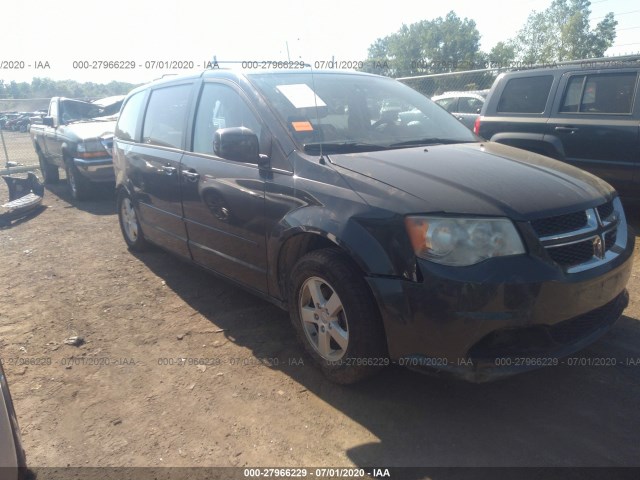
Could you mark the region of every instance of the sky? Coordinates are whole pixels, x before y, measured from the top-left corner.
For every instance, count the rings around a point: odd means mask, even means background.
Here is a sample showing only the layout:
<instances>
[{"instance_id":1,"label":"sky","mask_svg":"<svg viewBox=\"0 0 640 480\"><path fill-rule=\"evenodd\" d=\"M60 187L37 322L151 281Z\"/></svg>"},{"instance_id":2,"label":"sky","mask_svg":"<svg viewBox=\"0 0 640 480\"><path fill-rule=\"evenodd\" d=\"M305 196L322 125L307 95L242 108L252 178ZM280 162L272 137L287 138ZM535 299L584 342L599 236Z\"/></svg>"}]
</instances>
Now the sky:
<instances>
[{"instance_id":1,"label":"sky","mask_svg":"<svg viewBox=\"0 0 640 480\"><path fill-rule=\"evenodd\" d=\"M471 1L394 0L390 2L350 0L325 0L318 2L275 0L260 2L182 0L165 5L156 0L113 0L99 3L88 0L31 0L27 2L13 1L5 2L0 11L0 80L30 81L34 76L104 83L114 80L136 83L148 82L165 74L189 71L163 68L162 62L181 62L183 66L201 70L215 55L218 61L238 61L300 60L310 63L332 60L347 61L366 59L369 46L377 39L397 31L402 25L445 16L451 9L460 17L474 19L481 36L481 50L488 52L497 42L512 38L525 23L532 10L542 11L552 0L520 0L507 3L495 0ZM640 5L634 0L592 0L591 23L596 24L608 12L614 12L618 21L618 36L608 55L640 53ZM134 68L118 70L100 68L100 62L115 61Z\"/></svg>"}]
</instances>

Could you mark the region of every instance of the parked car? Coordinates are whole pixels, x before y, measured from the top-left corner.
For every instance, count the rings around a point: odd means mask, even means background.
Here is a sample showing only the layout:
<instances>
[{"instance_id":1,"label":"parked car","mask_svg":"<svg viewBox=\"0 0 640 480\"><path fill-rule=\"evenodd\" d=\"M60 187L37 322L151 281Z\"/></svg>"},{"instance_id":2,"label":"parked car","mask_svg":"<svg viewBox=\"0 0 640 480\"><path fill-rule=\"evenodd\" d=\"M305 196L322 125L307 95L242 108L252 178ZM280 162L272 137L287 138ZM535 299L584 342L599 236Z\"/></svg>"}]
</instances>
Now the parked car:
<instances>
[{"instance_id":1,"label":"parked car","mask_svg":"<svg viewBox=\"0 0 640 480\"><path fill-rule=\"evenodd\" d=\"M568 65L560 67L509 72L501 75L495 81L474 131L486 139L543 154L589 171L613 185L623 197L640 198L640 94L638 78L640 63L632 63L606 68L602 63Z\"/></svg>"},{"instance_id":2,"label":"parked car","mask_svg":"<svg viewBox=\"0 0 640 480\"><path fill-rule=\"evenodd\" d=\"M627 228L623 207L612 186L592 175L552 159L496 143L483 142L448 113L421 94L392 79L354 72L239 72L213 69L202 74L161 80L133 90L125 100L114 134L117 210L124 239L131 250L142 250L150 241L247 289L289 311L294 328L309 354L329 379L343 384L358 381L393 361L416 369L435 368L477 382L551 364L595 341L612 326L629 302L625 287L631 272L634 236ZM400 105L412 115L390 114L379 105Z\"/></svg>"},{"instance_id":3,"label":"parked car","mask_svg":"<svg viewBox=\"0 0 640 480\"><path fill-rule=\"evenodd\" d=\"M25 112L18 117L15 121L13 126L15 131L28 132L32 123L36 123L41 122L42 115L41 115L36 112Z\"/></svg>"},{"instance_id":4,"label":"parked car","mask_svg":"<svg viewBox=\"0 0 640 480\"><path fill-rule=\"evenodd\" d=\"M14 407L9 389L3 369L2 362L0 362L0 471L2 480L19 480L25 478L26 474L26 459L21 440L20 432Z\"/></svg>"},{"instance_id":5,"label":"parked car","mask_svg":"<svg viewBox=\"0 0 640 480\"><path fill-rule=\"evenodd\" d=\"M2 128L6 130L14 131L15 129L14 125L21 115L21 113L9 113L4 116L5 117L4 122Z\"/></svg>"},{"instance_id":6,"label":"parked car","mask_svg":"<svg viewBox=\"0 0 640 480\"><path fill-rule=\"evenodd\" d=\"M4 129L5 127L6 122L15 117L16 113L17 112L2 112L0 115L0 128Z\"/></svg>"},{"instance_id":7,"label":"parked car","mask_svg":"<svg viewBox=\"0 0 640 480\"><path fill-rule=\"evenodd\" d=\"M65 169L70 193L75 200L85 200L91 195L96 184L113 183L114 179L110 145L116 118L108 107L112 102L105 105L60 97L52 97L48 114L42 118L42 124L33 124L30 131L34 148L38 156L45 184L56 183L59 179L59 168Z\"/></svg>"},{"instance_id":8,"label":"parked car","mask_svg":"<svg viewBox=\"0 0 640 480\"><path fill-rule=\"evenodd\" d=\"M432 97L432 100L453 115L470 129L473 129L475 121L479 116L489 90L483 90L452 92L446 92L440 95Z\"/></svg>"}]
</instances>

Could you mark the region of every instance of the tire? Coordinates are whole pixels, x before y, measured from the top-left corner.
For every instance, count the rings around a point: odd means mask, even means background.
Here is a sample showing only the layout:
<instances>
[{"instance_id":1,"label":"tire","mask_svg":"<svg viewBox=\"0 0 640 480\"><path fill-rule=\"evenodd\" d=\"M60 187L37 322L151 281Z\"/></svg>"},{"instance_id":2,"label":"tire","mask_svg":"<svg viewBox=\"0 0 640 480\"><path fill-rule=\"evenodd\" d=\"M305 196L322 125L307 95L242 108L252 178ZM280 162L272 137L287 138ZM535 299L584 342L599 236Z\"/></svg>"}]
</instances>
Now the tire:
<instances>
[{"instance_id":1,"label":"tire","mask_svg":"<svg viewBox=\"0 0 640 480\"><path fill-rule=\"evenodd\" d=\"M299 338L306 350L328 379L338 384L351 384L362 380L378 372L388 361L385 335L381 317L374 298L360 271L347 255L336 249L323 249L311 252L300 259L291 272L288 293L291 320Z\"/></svg>"},{"instance_id":2,"label":"tire","mask_svg":"<svg viewBox=\"0 0 640 480\"><path fill-rule=\"evenodd\" d=\"M40 167L43 178L45 184L56 184L59 180L59 169L55 166L48 163L42 153L39 150L37 153Z\"/></svg>"},{"instance_id":3,"label":"tire","mask_svg":"<svg viewBox=\"0 0 640 480\"><path fill-rule=\"evenodd\" d=\"M138 252L146 250L148 245L143 232L132 200L128 193L122 188L117 195L117 208L120 227L125 241L129 250Z\"/></svg>"},{"instance_id":4,"label":"tire","mask_svg":"<svg viewBox=\"0 0 640 480\"><path fill-rule=\"evenodd\" d=\"M91 182L84 177L70 161L65 162L66 167L65 167L69 191L73 199L77 201L82 201L88 199L91 193Z\"/></svg>"}]
</instances>

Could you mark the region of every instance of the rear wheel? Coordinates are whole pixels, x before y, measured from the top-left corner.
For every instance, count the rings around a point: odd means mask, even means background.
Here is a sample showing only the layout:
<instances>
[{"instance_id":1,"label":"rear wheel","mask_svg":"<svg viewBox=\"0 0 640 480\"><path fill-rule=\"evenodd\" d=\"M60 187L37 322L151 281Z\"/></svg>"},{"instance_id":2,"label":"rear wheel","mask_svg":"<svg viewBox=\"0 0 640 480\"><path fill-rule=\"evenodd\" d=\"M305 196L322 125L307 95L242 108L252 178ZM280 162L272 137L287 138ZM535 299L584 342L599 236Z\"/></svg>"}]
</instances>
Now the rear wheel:
<instances>
[{"instance_id":1,"label":"rear wheel","mask_svg":"<svg viewBox=\"0 0 640 480\"><path fill-rule=\"evenodd\" d=\"M117 199L117 205L119 221L122 233L129 249L133 251L142 251L146 249L147 243L141 228L137 213L134 207L132 199L126 191L123 189L119 191Z\"/></svg>"},{"instance_id":2,"label":"rear wheel","mask_svg":"<svg viewBox=\"0 0 640 480\"><path fill-rule=\"evenodd\" d=\"M389 363L386 350L386 343L381 318L374 299L360 271L346 255L336 249L322 249L310 253L301 258L291 272L291 284L289 290L289 303L292 322L307 351L328 378L336 383L347 384L354 383L375 374L381 367Z\"/></svg>"},{"instance_id":3,"label":"rear wheel","mask_svg":"<svg viewBox=\"0 0 640 480\"><path fill-rule=\"evenodd\" d=\"M38 151L37 153L39 161L39 163L43 178L45 184L56 184L59 180L59 169L55 166L48 163L42 152Z\"/></svg>"}]
</instances>

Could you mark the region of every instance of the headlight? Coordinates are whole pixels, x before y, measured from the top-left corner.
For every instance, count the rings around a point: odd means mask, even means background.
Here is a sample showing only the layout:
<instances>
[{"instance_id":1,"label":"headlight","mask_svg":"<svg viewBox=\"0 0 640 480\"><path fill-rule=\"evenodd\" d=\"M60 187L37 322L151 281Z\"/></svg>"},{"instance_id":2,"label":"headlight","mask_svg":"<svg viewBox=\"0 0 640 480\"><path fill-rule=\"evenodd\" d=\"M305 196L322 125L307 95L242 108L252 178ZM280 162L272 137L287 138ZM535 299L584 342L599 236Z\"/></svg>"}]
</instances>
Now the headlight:
<instances>
[{"instance_id":1,"label":"headlight","mask_svg":"<svg viewBox=\"0 0 640 480\"><path fill-rule=\"evenodd\" d=\"M103 158L108 156L109 154L105 148L100 140L96 139L94 140L90 140L78 143L77 148L77 157L85 159L90 158Z\"/></svg>"},{"instance_id":2,"label":"headlight","mask_svg":"<svg viewBox=\"0 0 640 480\"><path fill-rule=\"evenodd\" d=\"M489 258L501 256L516 255L525 253L524 245L513 223L505 218L488 219L484 218L462 218L418 216L410 216L405 218L405 225L414 251L417 256L439 264L455 266L466 266L475 264Z\"/></svg>"}]
</instances>

